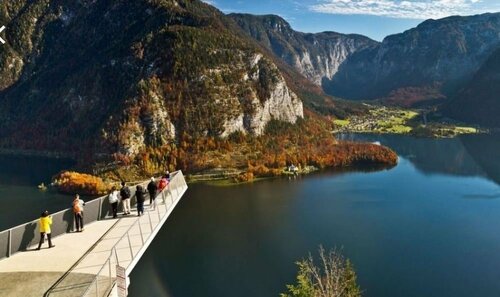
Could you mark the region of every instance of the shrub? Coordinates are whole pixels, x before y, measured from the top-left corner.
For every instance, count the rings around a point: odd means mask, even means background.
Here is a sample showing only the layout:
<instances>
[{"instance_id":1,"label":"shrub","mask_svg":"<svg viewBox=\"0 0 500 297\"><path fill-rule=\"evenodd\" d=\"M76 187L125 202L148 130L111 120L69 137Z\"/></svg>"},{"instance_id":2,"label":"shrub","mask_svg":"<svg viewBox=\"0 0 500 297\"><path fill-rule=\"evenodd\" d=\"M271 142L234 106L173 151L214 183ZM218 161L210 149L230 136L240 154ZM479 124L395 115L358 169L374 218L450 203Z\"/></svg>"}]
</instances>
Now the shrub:
<instances>
[{"instance_id":1,"label":"shrub","mask_svg":"<svg viewBox=\"0 0 500 297\"><path fill-rule=\"evenodd\" d=\"M53 183L57 188L60 192L68 194L74 194L76 193L84 195L92 195L94 196L107 194L112 186L107 184L100 178L92 175L69 171L63 171L53 178Z\"/></svg>"},{"instance_id":2,"label":"shrub","mask_svg":"<svg viewBox=\"0 0 500 297\"><path fill-rule=\"evenodd\" d=\"M235 182L237 182L239 183L252 181L254 178L254 174L251 172L247 172L240 174L234 178Z\"/></svg>"},{"instance_id":3,"label":"shrub","mask_svg":"<svg viewBox=\"0 0 500 297\"><path fill-rule=\"evenodd\" d=\"M318 266L310 254L307 259L297 262L299 269L296 279L298 284L292 285L287 285L288 292L281 294L281 297L360 297L361 293L360 289L356 282L356 274L349 260L345 258L336 250L330 250L328 253L320 246L319 253L320 264Z\"/></svg>"}]
</instances>

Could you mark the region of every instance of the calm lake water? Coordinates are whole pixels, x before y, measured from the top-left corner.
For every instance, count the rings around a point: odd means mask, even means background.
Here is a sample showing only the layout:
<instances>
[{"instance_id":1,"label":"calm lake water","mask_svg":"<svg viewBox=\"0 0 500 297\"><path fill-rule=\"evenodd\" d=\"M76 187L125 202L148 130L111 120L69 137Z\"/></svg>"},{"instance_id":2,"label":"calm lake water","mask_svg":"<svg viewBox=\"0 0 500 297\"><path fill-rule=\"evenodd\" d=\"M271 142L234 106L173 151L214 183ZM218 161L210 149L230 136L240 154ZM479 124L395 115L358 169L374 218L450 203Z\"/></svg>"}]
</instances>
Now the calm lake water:
<instances>
[{"instance_id":1,"label":"calm lake water","mask_svg":"<svg viewBox=\"0 0 500 297\"><path fill-rule=\"evenodd\" d=\"M374 172L324 172L296 179L278 179L230 187L216 187L199 184L191 185L187 193L132 273L129 296L216 297L277 297L294 278L296 273L295 261L316 250L321 243L325 248L338 247L354 263L364 295L369 297L436 296L500 296L500 140L500 136L470 136L445 140L422 139L400 136L368 136L354 136L353 138L380 142L395 149L400 156L400 164L393 169ZM36 218L41 208L62 206L66 207L68 198L37 191L36 184L43 180L43 175L26 180L23 170L12 172L12 160L0 159L0 220L2 225L17 224L27 220L21 215L35 209L32 213ZM60 169L51 167L41 170L53 171L46 178Z\"/></svg>"},{"instance_id":2,"label":"calm lake water","mask_svg":"<svg viewBox=\"0 0 500 297\"><path fill-rule=\"evenodd\" d=\"M73 161L33 157L20 157L0 155L0 231L38 218L44 210L55 212L71 206L72 197L65 196L51 191L41 191L36 187L41 183L50 184L52 176L64 169L73 166Z\"/></svg>"},{"instance_id":3,"label":"calm lake water","mask_svg":"<svg viewBox=\"0 0 500 297\"><path fill-rule=\"evenodd\" d=\"M357 172L330 172L308 176L297 180L279 179L232 187L214 187L202 185L191 185L186 195L131 275L130 296L216 297L277 297L284 289L286 284L294 281L296 270L295 261L318 249L319 245L343 248L343 253L353 261L365 296L373 297L472 296L500 296L500 137L476 136L442 140L422 139L397 136L356 136L392 146L401 156L399 165L391 170L367 173Z\"/></svg>"}]
</instances>

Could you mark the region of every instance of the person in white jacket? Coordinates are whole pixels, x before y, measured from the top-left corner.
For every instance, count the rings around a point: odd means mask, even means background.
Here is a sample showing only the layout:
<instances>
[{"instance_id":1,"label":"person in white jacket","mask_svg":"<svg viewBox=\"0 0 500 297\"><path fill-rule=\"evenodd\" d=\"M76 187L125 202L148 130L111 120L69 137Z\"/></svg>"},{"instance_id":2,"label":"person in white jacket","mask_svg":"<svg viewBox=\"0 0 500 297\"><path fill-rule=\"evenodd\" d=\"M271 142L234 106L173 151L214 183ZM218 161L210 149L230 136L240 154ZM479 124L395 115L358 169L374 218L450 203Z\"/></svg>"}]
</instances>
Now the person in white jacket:
<instances>
[{"instance_id":1,"label":"person in white jacket","mask_svg":"<svg viewBox=\"0 0 500 297\"><path fill-rule=\"evenodd\" d=\"M119 191L117 191L115 187L113 187L109 195L109 202L111 206L112 210L113 218L117 218L118 207L119 199Z\"/></svg>"}]
</instances>

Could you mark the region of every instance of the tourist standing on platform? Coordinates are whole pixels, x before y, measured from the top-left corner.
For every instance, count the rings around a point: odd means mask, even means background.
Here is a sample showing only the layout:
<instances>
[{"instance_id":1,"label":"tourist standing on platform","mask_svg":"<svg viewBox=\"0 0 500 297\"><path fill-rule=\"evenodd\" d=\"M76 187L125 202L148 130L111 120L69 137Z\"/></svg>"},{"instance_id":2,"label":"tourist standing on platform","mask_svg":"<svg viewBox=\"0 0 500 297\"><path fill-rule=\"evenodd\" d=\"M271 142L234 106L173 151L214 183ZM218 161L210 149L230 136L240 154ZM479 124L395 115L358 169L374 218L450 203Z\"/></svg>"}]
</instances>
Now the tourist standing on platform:
<instances>
[{"instance_id":1,"label":"tourist standing on platform","mask_svg":"<svg viewBox=\"0 0 500 297\"><path fill-rule=\"evenodd\" d=\"M120 194L122 202L123 212L124 212L123 215L127 215L130 214L131 209L130 204L131 193L129 188L127 187L125 182L123 182L121 183L122 187L120 190Z\"/></svg>"},{"instance_id":2,"label":"tourist standing on platform","mask_svg":"<svg viewBox=\"0 0 500 297\"><path fill-rule=\"evenodd\" d=\"M158 192L160 192L164 190L168 185L168 180L166 176L167 175L163 176L160 180L158 184Z\"/></svg>"},{"instance_id":3,"label":"tourist standing on platform","mask_svg":"<svg viewBox=\"0 0 500 297\"><path fill-rule=\"evenodd\" d=\"M137 208L138 216L141 216L144 212L144 207L145 197L146 193L142 186L143 185L137 185L136 188L136 194L135 192L137 203Z\"/></svg>"},{"instance_id":4,"label":"tourist standing on platform","mask_svg":"<svg viewBox=\"0 0 500 297\"><path fill-rule=\"evenodd\" d=\"M39 244L37 248L37 250L41 250L41 246L44 242L45 235L47 235L48 242L49 246L49 248L55 247L56 246L52 244L51 239L51 231L52 217L50 216L48 211L44 211L41 215L39 222L40 238Z\"/></svg>"},{"instance_id":5,"label":"tourist standing on platform","mask_svg":"<svg viewBox=\"0 0 500 297\"><path fill-rule=\"evenodd\" d=\"M170 181L170 173L167 169L165 176L165 177L169 183Z\"/></svg>"},{"instance_id":6,"label":"tourist standing on platform","mask_svg":"<svg viewBox=\"0 0 500 297\"><path fill-rule=\"evenodd\" d=\"M149 193L150 201L150 206L151 206L155 199L157 194L157 185L154 177L151 177L151 180L147 186L147 189Z\"/></svg>"},{"instance_id":7,"label":"tourist standing on platform","mask_svg":"<svg viewBox=\"0 0 500 297\"><path fill-rule=\"evenodd\" d=\"M169 182L169 177L168 179L169 174L167 170L167 174L161 178L160 182L158 184L158 192L160 193L165 190L168 186ZM163 202L165 203L165 193L162 193Z\"/></svg>"},{"instance_id":8,"label":"tourist standing on platform","mask_svg":"<svg viewBox=\"0 0 500 297\"><path fill-rule=\"evenodd\" d=\"M72 204L76 227L76 232L80 232L84 231L84 222L83 217L85 201L81 200L79 195L77 194L76 194Z\"/></svg>"},{"instance_id":9,"label":"tourist standing on platform","mask_svg":"<svg viewBox=\"0 0 500 297\"><path fill-rule=\"evenodd\" d=\"M113 187L108 199L112 209L113 218L117 218L118 207L119 197L119 192L115 189L117 188Z\"/></svg>"}]
</instances>

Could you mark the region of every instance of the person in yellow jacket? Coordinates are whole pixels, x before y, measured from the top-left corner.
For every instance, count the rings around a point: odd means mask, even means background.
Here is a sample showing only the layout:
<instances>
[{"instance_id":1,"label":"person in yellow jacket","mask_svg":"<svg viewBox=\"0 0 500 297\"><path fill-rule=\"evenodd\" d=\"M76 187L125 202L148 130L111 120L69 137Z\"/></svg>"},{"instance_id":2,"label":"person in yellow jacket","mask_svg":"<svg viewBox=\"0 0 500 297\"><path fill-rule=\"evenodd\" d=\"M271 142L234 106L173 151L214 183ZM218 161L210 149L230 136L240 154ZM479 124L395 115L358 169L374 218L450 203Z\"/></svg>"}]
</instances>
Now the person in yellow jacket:
<instances>
[{"instance_id":1,"label":"person in yellow jacket","mask_svg":"<svg viewBox=\"0 0 500 297\"><path fill-rule=\"evenodd\" d=\"M47 235L48 242L49 246L49 248L55 247L56 246L52 244L51 239L51 233L52 217L50 216L48 211L44 211L41 215L39 222L40 238L39 244L37 250L40 250L41 246L44 242L45 235Z\"/></svg>"}]
</instances>

